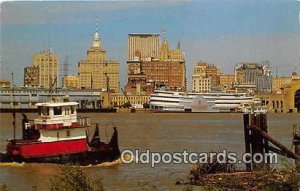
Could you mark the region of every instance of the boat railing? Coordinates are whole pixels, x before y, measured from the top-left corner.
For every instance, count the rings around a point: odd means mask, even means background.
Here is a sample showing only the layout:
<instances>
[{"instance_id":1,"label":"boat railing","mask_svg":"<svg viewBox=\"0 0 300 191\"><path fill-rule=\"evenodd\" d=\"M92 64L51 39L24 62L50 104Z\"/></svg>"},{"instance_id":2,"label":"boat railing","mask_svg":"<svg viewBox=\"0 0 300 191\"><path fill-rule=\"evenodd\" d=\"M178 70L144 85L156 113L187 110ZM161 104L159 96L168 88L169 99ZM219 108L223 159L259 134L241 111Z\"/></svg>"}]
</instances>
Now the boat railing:
<instances>
[{"instance_id":1,"label":"boat railing","mask_svg":"<svg viewBox=\"0 0 300 191\"><path fill-rule=\"evenodd\" d=\"M90 126L91 125L90 120L90 119L91 118L87 117L78 116L77 119L78 125L83 126Z\"/></svg>"}]
</instances>

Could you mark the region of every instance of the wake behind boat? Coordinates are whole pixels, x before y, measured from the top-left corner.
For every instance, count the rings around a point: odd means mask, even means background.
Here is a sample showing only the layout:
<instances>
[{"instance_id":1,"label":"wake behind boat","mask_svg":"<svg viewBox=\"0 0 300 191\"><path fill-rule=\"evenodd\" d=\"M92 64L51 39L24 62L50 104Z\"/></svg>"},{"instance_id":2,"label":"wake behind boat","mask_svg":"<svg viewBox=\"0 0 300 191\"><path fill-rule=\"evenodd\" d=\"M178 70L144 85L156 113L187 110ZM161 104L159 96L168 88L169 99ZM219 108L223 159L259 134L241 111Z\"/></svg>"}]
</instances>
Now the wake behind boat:
<instances>
[{"instance_id":1,"label":"wake behind boat","mask_svg":"<svg viewBox=\"0 0 300 191\"><path fill-rule=\"evenodd\" d=\"M116 127L113 127L113 134L108 143L105 143L100 140L99 127L97 123L92 139L89 139L87 131L91 126L90 119L87 117L77 117L77 102L62 101L52 100L53 101L36 104L38 108L38 117L34 120L31 126L30 121L25 114L23 114L22 125L22 139L15 139L15 129L14 132L14 138L8 141L6 148L6 153L0 153L0 162L14 162L67 163L76 163L82 165L98 164L103 162L112 161L120 157L120 152L118 144L118 133Z\"/></svg>"}]
</instances>

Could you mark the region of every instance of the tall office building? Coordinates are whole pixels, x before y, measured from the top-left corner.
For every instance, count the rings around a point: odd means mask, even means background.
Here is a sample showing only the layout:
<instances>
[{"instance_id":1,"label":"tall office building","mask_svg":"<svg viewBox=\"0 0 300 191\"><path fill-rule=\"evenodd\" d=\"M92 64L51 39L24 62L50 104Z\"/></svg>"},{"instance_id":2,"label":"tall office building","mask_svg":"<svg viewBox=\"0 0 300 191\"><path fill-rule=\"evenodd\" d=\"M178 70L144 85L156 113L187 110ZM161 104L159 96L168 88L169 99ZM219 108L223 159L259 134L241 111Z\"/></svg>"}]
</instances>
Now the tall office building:
<instances>
[{"instance_id":1,"label":"tall office building","mask_svg":"<svg viewBox=\"0 0 300 191\"><path fill-rule=\"evenodd\" d=\"M80 81L78 76L65 76L63 79L63 86L64 88L73 89L79 89L80 87Z\"/></svg>"},{"instance_id":2,"label":"tall office building","mask_svg":"<svg viewBox=\"0 0 300 191\"><path fill-rule=\"evenodd\" d=\"M195 92L203 93L207 93L211 92L211 78L209 77L203 77L200 75L192 75L192 91Z\"/></svg>"},{"instance_id":3,"label":"tall office building","mask_svg":"<svg viewBox=\"0 0 300 191\"><path fill-rule=\"evenodd\" d=\"M268 62L264 62L263 64L253 63L242 63L236 66L235 71L235 86L237 90L240 89L240 91L246 91L250 90L260 92L269 92L271 91L272 81L270 73L269 64Z\"/></svg>"},{"instance_id":4,"label":"tall office building","mask_svg":"<svg viewBox=\"0 0 300 191\"><path fill-rule=\"evenodd\" d=\"M143 34L136 33L132 34L128 34L128 51L127 60L129 61L140 60L144 61L154 59L152 58L157 59L159 58L160 42L160 35L158 34Z\"/></svg>"},{"instance_id":5,"label":"tall office building","mask_svg":"<svg viewBox=\"0 0 300 191\"><path fill-rule=\"evenodd\" d=\"M128 63L128 84L132 88L137 88L137 92L143 91L148 85L153 87L152 89L157 87L164 86L168 89L177 90L181 90L181 91L185 90L185 66L184 62L176 61L163 61L156 60L152 61L136 61ZM130 88L127 86L126 91L129 92L135 92L128 89Z\"/></svg>"},{"instance_id":6,"label":"tall office building","mask_svg":"<svg viewBox=\"0 0 300 191\"><path fill-rule=\"evenodd\" d=\"M86 60L79 61L78 66L78 74L80 82L80 89L100 89L106 91L110 90L115 92L119 92L119 63L116 61L106 60L106 52L103 47L101 43L100 36L96 27L96 31L93 38L91 47L87 52L87 56Z\"/></svg>"},{"instance_id":7,"label":"tall office building","mask_svg":"<svg viewBox=\"0 0 300 191\"><path fill-rule=\"evenodd\" d=\"M176 49L172 50L170 50L168 41L165 39L162 44L161 46L159 60L162 61L177 61L184 62L185 60L184 54L180 48L180 42L178 42Z\"/></svg>"},{"instance_id":8,"label":"tall office building","mask_svg":"<svg viewBox=\"0 0 300 191\"><path fill-rule=\"evenodd\" d=\"M235 75L233 74L223 74L221 75L220 76L220 86L222 89L231 90L233 87L235 80Z\"/></svg>"},{"instance_id":9,"label":"tall office building","mask_svg":"<svg viewBox=\"0 0 300 191\"><path fill-rule=\"evenodd\" d=\"M185 60L183 52L180 49L180 44L179 42L175 50L170 50L168 42L165 38L160 46L159 43L159 35L129 34L128 44L129 48L127 65L128 67L128 82L125 88L127 92L131 92L132 94L144 92L146 94L150 94L153 89L164 86L168 89L185 91L186 87L186 77ZM141 47L142 52L141 50L135 47ZM139 42L136 44L132 42ZM145 43L143 44L137 44L139 43ZM135 52L137 54L131 54ZM145 52L148 54L143 54ZM159 46L161 47L159 50Z\"/></svg>"},{"instance_id":10,"label":"tall office building","mask_svg":"<svg viewBox=\"0 0 300 191\"><path fill-rule=\"evenodd\" d=\"M39 67L25 67L24 70L24 86L27 87L35 87L39 86Z\"/></svg>"},{"instance_id":11,"label":"tall office building","mask_svg":"<svg viewBox=\"0 0 300 191\"><path fill-rule=\"evenodd\" d=\"M235 82L238 84L255 84L256 78L258 76L260 76L264 74L263 66L262 66L257 63L240 63L235 69L235 78L236 76Z\"/></svg>"},{"instance_id":12,"label":"tall office building","mask_svg":"<svg viewBox=\"0 0 300 191\"><path fill-rule=\"evenodd\" d=\"M207 62L200 61L195 65L194 70L193 78L195 78L199 83L201 82L205 83L209 80L207 79L210 78L210 86L203 86L204 87L210 87L209 91L211 91L211 89L219 88L220 86L220 68L221 67L210 64L206 63ZM200 78L203 78L203 80L200 80ZM201 87L203 87L202 86L198 86ZM204 91L207 92L207 90ZM201 90L200 92L202 92ZM194 80L193 81L194 83Z\"/></svg>"},{"instance_id":13,"label":"tall office building","mask_svg":"<svg viewBox=\"0 0 300 191\"><path fill-rule=\"evenodd\" d=\"M33 69L28 69L28 73L25 74L25 77L29 75L26 75L33 72L29 70L34 70L38 67L38 86L45 88L50 88L48 87L55 85L53 84L58 84L59 60L58 55L53 52L49 49L50 50L38 53L37 53L33 56L32 65ZM25 71L26 73L26 68Z\"/></svg>"}]
</instances>

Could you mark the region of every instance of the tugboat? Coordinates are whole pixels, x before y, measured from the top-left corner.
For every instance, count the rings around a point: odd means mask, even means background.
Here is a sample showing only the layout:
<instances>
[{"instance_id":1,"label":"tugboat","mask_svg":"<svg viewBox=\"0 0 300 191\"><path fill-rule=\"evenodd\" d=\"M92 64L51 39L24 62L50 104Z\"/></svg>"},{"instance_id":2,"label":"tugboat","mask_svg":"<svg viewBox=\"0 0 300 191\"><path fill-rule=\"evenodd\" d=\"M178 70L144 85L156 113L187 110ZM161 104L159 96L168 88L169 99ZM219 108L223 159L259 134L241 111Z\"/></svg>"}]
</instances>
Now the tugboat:
<instances>
[{"instance_id":1,"label":"tugboat","mask_svg":"<svg viewBox=\"0 0 300 191\"><path fill-rule=\"evenodd\" d=\"M81 165L97 164L108 161L112 161L120 157L120 152L118 144L118 133L116 127L113 127L113 134L110 139L109 143L105 143L100 140L99 129L99 125L96 123L95 132L90 140L88 136L88 130L91 126L90 119L86 117L77 117L77 102L51 100L51 101L43 103L37 103L36 105L38 109L38 117L33 120L33 124L31 126L32 121L29 120L25 114L23 114L22 125L22 139L15 139L15 112L14 115L14 138L8 141L6 148L6 153L0 153L0 162L18 162L57 163L62 164L65 163L75 163Z\"/></svg>"}]
</instances>

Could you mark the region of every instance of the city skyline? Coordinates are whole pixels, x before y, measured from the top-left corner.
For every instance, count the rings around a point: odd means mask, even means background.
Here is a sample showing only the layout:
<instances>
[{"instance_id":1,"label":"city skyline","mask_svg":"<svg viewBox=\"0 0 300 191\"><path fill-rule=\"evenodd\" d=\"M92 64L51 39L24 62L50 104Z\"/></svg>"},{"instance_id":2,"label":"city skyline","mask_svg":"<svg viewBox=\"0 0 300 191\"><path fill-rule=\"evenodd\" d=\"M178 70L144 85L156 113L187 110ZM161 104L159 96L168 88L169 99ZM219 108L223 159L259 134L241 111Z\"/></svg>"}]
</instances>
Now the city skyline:
<instances>
[{"instance_id":1,"label":"city skyline","mask_svg":"<svg viewBox=\"0 0 300 191\"><path fill-rule=\"evenodd\" d=\"M278 0L270 1L202 1L165 1L161 3L157 1L111 2L7 2L1 3L1 79L11 80L10 72L15 72L16 85L23 85L23 68L29 66L35 53L45 50L50 42L51 47L60 57L60 71L63 71L64 54L69 56L69 74L77 75L77 64L86 53L92 42L92 38L95 31L95 18L99 19L99 31L101 40L109 58L120 62L120 83L122 88L127 81L127 34L132 33L159 33L166 30L171 49L175 47L179 39L181 43L181 48L185 53L188 82L189 86L194 65L201 60L221 67L223 74L233 73L234 66L241 62L259 62L265 60L271 60L273 76L277 66L279 75L290 75L298 62L298 71L299 73L300 53L300 32L299 17L300 3L294 0L282 2Z\"/></svg>"}]
</instances>

